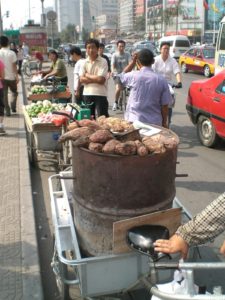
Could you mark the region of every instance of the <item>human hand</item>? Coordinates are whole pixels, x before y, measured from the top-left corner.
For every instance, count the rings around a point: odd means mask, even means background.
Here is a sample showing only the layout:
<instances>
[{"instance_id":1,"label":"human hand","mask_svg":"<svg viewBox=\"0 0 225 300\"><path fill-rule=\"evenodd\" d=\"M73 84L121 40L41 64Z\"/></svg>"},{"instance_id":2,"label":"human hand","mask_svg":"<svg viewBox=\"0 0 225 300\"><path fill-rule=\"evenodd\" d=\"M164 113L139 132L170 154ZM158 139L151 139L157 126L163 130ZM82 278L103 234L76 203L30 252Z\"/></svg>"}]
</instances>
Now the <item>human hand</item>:
<instances>
[{"instance_id":1,"label":"human hand","mask_svg":"<svg viewBox=\"0 0 225 300\"><path fill-rule=\"evenodd\" d=\"M175 88L182 88L182 84L183 83L179 82L175 85Z\"/></svg>"},{"instance_id":2,"label":"human hand","mask_svg":"<svg viewBox=\"0 0 225 300\"><path fill-rule=\"evenodd\" d=\"M76 92L75 90L75 97L79 97L80 95L80 93L78 89Z\"/></svg>"},{"instance_id":3,"label":"human hand","mask_svg":"<svg viewBox=\"0 0 225 300\"><path fill-rule=\"evenodd\" d=\"M220 253L225 256L225 241L224 241L220 249Z\"/></svg>"},{"instance_id":4,"label":"human hand","mask_svg":"<svg viewBox=\"0 0 225 300\"><path fill-rule=\"evenodd\" d=\"M183 259L184 257L184 260L187 256L188 251L189 247L188 245L183 238L176 234L175 234L168 240L161 240L163 239L157 240L154 244L154 250L158 252L162 252L164 253L171 254L180 252ZM224 247L225 247L225 243L224 242ZM225 248L224 249L225 252Z\"/></svg>"}]
</instances>

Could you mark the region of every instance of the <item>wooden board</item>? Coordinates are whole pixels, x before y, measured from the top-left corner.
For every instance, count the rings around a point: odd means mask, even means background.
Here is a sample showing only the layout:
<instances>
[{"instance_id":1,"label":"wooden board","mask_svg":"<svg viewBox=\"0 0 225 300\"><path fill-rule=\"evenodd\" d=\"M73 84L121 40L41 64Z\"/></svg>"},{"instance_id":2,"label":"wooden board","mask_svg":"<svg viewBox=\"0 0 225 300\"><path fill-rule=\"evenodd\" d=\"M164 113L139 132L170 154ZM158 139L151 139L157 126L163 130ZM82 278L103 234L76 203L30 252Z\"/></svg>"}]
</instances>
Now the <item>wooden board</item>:
<instances>
[{"instance_id":1,"label":"wooden board","mask_svg":"<svg viewBox=\"0 0 225 300\"><path fill-rule=\"evenodd\" d=\"M126 234L129 229L135 226L149 224L159 225L163 225L167 227L170 233L170 237L174 233L181 223L181 208L173 208L171 209L165 210L157 212L128 219L116 222L113 223L113 253L118 254L116 253L120 253L131 252L130 248L126 245Z\"/></svg>"}]
</instances>

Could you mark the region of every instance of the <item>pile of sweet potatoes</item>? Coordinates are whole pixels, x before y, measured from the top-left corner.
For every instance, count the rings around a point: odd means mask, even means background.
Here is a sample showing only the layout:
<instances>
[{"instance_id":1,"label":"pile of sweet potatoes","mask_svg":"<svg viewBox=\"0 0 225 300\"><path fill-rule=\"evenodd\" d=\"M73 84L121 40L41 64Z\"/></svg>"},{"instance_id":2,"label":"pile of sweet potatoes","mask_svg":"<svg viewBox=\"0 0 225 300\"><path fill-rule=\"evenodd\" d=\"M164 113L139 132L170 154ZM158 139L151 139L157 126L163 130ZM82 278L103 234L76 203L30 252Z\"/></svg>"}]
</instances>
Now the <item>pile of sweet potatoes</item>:
<instances>
[{"instance_id":1,"label":"pile of sweet potatoes","mask_svg":"<svg viewBox=\"0 0 225 300\"><path fill-rule=\"evenodd\" d=\"M68 127L68 131L59 138L59 142L64 142L68 140L72 140L74 146L83 147L98 153L102 153L120 155L133 155L146 156L153 153L158 154L163 153L167 150L177 146L177 139L172 135L165 134L163 130L158 134L148 137L140 137L139 139L135 136L128 141L122 142L116 138L114 133L129 132L134 130L132 124L122 119L116 118L111 118L100 117L96 120L89 120L85 119L71 123Z\"/></svg>"}]
</instances>

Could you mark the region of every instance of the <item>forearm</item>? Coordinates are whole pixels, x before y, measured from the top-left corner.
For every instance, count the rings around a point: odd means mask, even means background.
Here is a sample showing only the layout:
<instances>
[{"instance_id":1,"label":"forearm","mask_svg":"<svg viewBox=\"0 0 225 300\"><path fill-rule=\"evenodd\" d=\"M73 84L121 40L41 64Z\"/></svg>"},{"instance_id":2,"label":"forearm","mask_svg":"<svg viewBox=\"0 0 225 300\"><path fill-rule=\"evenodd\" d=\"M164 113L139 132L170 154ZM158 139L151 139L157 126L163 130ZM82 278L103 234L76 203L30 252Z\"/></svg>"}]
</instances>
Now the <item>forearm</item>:
<instances>
[{"instance_id":1,"label":"forearm","mask_svg":"<svg viewBox=\"0 0 225 300\"><path fill-rule=\"evenodd\" d=\"M87 84L92 83L90 82L92 81L85 76L80 76L80 83L83 84Z\"/></svg>"},{"instance_id":2,"label":"forearm","mask_svg":"<svg viewBox=\"0 0 225 300\"><path fill-rule=\"evenodd\" d=\"M93 75L86 73L85 76L89 81L89 83L93 83L104 84L105 82L105 77L101 76Z\"/></svg>"},{"instance_id":3,"label":"forearm","mask_svg":"<svg viewBox=\"0 0 225 300\"><path fill-rule=\"evenodd\" d=\"M162 126L166 128L168 128L168 105L163 105L161 109L162 119Z\"/></svg>"},{"instance_id":4,"label":"forearm","mask_svg":"<svg viewBox=\"0 0 225 300\"><path fill-rule=\"evenodd\" d=\"M176 77L177 83L182 82L181 73L180 72L176 74Z\"/></svg>"},{"instance_id":5,"label":"forearm","mask_svg":"<svg viewBox=\"0 0 225 300\"><path fill-rule=\"evenodd\" d=\"M57 75L57 71L56 70L52 70L52 71L46 74L45 77L48 77Z\"/></svg>"},{"instance_id":6,"label":"forearm","mask_svg":"<svg viewBox=\"0 0 225 300\"><path fill-rule=\"evenodd\" d=\"M123 72L126 73L131 72L134 68L136 64L136 59L131 61L130 62L124 69Z\"/></svg>"},{"instance_id":7,"label":"forearm","mask_svg":"<svg viewBox=\"0 0 225 300\"><path fill-rule=\"evenodd\" d=\"M176 233L184 239L189 245L193 245L202 244L212 240L225 230L225 193L221 195L204 209L202 212L197 215L190 221L182 226L179 227Z\"/></svg>"}]
</instances>

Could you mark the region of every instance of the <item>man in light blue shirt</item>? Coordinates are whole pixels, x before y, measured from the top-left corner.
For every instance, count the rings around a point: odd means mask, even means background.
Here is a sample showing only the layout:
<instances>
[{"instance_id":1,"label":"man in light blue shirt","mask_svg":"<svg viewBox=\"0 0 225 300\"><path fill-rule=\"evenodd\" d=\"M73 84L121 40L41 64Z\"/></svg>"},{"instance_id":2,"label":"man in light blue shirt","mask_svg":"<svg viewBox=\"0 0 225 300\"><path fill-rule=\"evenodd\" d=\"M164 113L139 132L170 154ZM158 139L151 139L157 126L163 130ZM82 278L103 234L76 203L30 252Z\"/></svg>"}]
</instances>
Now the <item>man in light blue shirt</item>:
<instances>
[{"instance_id":1,"label":"man in light blue shirt","mask_svg":"<svg viewBox=\"0 0 225 300\"><path fill-rule=\"evenodd\" d=\"M152 52L148 49L142 49L141 51L134 55L132 60L129 64L124 70L124 72L118 75L122 85L130 87L130 94L125 114L125 119L131 122L138 120L145 123L153 124L161 126L168 128L168 106L172 100L168 85L166 80L162 76L155 73L154 72L151 67L154 62L154 57ZM137 62L140 70L132 71Z\"/></svg>"}]
</instances>

